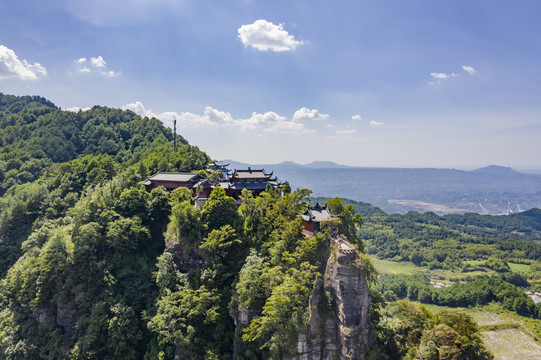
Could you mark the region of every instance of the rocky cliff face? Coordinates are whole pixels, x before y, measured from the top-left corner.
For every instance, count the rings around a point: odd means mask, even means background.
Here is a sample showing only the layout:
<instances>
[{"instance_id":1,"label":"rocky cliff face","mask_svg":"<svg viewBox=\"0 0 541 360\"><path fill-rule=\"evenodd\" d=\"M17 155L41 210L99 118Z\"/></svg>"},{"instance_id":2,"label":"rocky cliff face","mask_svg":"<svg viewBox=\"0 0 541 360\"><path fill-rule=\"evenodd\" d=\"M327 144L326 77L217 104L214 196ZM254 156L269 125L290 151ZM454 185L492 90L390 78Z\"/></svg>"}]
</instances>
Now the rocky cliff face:
<instances>
[{"instance_id":1,"label":"rocky cliff face","mask_svg":"<svg viewBox=\"0 0 541 360\"><path fill-rule=\"evenodd\" d=\"M306 333L300 334L297 349L298 355L292 358L297 360L336 359L365 359L369 346L369 321L368 314L371 300L369 295L367 282L365 274L360 265L358 255L353 251L346 251L336 250L335 254L329 258L326 269L324 279L316 283L310 302L311 313L309 325Z\"/></svg>"}]
</instances>

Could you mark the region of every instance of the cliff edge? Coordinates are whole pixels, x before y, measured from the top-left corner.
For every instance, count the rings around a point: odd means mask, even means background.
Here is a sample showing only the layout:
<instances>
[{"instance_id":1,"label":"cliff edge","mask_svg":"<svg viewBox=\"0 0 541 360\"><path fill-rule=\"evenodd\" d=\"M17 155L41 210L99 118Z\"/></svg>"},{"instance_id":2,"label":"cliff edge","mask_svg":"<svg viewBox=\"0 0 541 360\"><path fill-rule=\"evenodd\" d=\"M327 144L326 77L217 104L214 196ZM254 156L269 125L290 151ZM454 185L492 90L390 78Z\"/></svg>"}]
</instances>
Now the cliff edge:
<instances>
[{"instance_id":1,"label":"cliff edge","mask_svg":"<svg viewBox=\"0 0 541 360\"><path fill-rule=\"evenodd\" d=\"M367 279L357 252L351 248L345 247L340 244L328 260L323 280L319 279L315 285L310 301L310 307L311 311L308 329L305 334L300 334L297 349L298 356L290 358L295 360L338 359L365 359L370 346L369 325L369 311L371 299L369 293Z\"/></svg>"}]
</instances>

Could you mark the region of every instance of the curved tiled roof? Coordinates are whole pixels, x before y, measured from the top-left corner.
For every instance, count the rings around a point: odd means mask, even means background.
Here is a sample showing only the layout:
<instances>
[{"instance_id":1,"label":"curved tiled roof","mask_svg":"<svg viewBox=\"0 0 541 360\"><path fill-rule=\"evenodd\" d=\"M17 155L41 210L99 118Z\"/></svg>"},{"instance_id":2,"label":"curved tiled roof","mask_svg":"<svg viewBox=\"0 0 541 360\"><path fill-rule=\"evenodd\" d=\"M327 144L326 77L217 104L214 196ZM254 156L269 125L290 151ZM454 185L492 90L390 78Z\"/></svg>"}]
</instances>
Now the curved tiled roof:
<instances>
[{"instance_id":1,"label":"curved tiled roof","mask_svg":"<svg viewBox=\"0 0 541 360\"><path fill-rule=\"evenodd\" d=\"M148 178L148 181L160 181L183 182L188 182L194 180L199 177L200 177L200 175L196 173L175 173L163 172L159 172L155 174Z\"/></svg>"}]
</instances>

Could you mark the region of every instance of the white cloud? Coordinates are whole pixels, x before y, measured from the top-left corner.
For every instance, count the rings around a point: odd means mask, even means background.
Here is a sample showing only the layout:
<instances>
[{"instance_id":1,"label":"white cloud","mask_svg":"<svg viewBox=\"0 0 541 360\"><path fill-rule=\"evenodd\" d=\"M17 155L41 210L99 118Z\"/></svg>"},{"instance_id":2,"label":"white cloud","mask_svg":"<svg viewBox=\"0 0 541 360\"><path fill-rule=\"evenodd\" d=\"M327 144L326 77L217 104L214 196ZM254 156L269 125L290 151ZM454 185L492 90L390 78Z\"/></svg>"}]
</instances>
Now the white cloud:
<instances>
[{"instance_id":1,"label":"white cloud","mask_svg":"<svg viewBox=\"0 0 541 360\"><path fill-rule=\"evenodd\" d=\"M103 74L104 76L112 78L117 76L121 74L120 72L116 72L111 70L110 71L106 71L102 72L102 76Z\"/></svg>"},{"instance_id":2,"label":"white cloud","mask_svg":"<svg viewBox=\"0 0 541 360\"><path fill-rule=\"evenodd\" d=\"M278 122L264 129L264 131L279 133L288 133L292 134L297 133L313 133L316 131L306 128L303 123L299 123L288 121L281 121L283 122Z\"/></svg>"},{"instance_id":3,"label":"white cloud","mask_svg":"<svg viewBox=\"0 0 541 360\"><path fill-rule=\"evenodd\" d=\"M263 19L259 19L252 24L242 25L238 30L238 38L241 40L245 47L253 47L261 51L266 51L270 50L277 52L291 51L296 49L300 45L304 44L304 42L295 40L293 35L291 35L283 29L283 24L276 25Z\"/></svg>"},{"instance_id":4,"label":"white cloud","mask_svg":"<svg viewBox=\"0 0 541 360\"><path fill-rule=\"evenodd\" d=\"M296 122L307 120L316 121L322 121L328 119L329 115L327 114L322 114L316 109L311 109L311 110L305 107L303 107L295 112L293 116L293 121Z\"/></svg>"},{"instance_id":5,"label":"white cloud","mask_svg":"<svg viewBox=\"0 0 541 360\"><path fill-rule=\"evenodd\" d=\"M97 56L99 57L91 57L90 62L93 67L100 68L105 67L106 63L102 56Z\"/></svg>"},{"instance_id":6,"label":"white cloud","mask_svg":"<svg viewBox=\"0 0 541 360\"><path fill-rule=\"evenodd\" d=\"M105 77L112 78L119 76L122 72L119 72L107 69L107 63L101 55L96 57L91 57L89 61L86 57L82 57L78 59L74 60L74 62L76 65L76 72L90 74L98 74Z\"/></svg>"},{"instance_id":7,"label":"white cloud","mask_svg":"<svg viewBox=\"0 0 541 360\"><path fill-rule=\"evenodd\" d=\"M462 69L468 73L468 74L473 75L477 72L476 71L473 67L464 65L463 64Z\"/></svg>"},{"instance_id":8,"label":"white cloud","mask_svg":"<svg viewBox=\"0 0 541 360\"><path fill-rule=\"evenodd\" d=\"M431 72L430 75L436 81L432 81L428 82L429 85L433 85L441 83L442 80L446 80L452 78L457 77L461 74L457 74L453 72L452 72L448 74L447 73L435 72ZM470 75L475 75L476 71L473 67L464 65L460 68L464 71Z\"/></svg>"},{"instance_id":9,"label":"white cloud","mask_svg":"<svg viewBox=\"0 0 541 360\"><path fill-rule=\"evenodd\" d=\"M14 78L18 78L22 80L34 80L47 75L47 69L37 62L32 64L25 60L20 61L14 51L1 44L0 47L0 79Z\"/></svg>"},{"instance_id":10,"label":"white cloud","mask_svg":"<svg viewBox=\"0 0 541 360\"><path fill-rule=\"evenodd\" d=\"M362 117L360 115L356 114L352 116L351 119L355 121L361 121L362 119Z\"/></svg>"},{"instance_id":11,"label":"white cloud","mask_svg":"<svg viewBox=\"0 0 541 360\"><path fill-rule=\"evenodd\" d=\"M126 105L121 108L124 110L130 110L142 116L159 118L166 126L172 127L174 118L177 120L177 127L181 128L192 127L235 127L242 131L257 130L279 133L313 133L313 130L306 128L304 124L288 120L287 118L274 112L258 113L254 112L250 118L246 119L234 119L230 113L224 112L207 106L202 115L195 114L190 112L184 112L180 113L172 112L154 113L151 109L147 109L141 102L137 101Z\"/></svg>"},{"instance_id":12,"label":"white cloud","mask_svg":"<svg viewBox=\"0 0 541 360\"><path fill-rule=\"evenodd\" d=\"M369 121L371 122L369 123L371 127L380 127L384 125L384 123L382 122L380 122L372 120L373 121Z\"/></svg>"},{"instance_id":13,"label":"white cloud","mask_svg":"<svg viewBox=\"0 0 541 360\"><path fill-rule=\"evenodd\" d=\"M340 135L351 135L356 133L356 130L350 129L346 129L342 130L336 130L336 133Z\"/></svg>"},{"instance_id":14,"label":"white cloud","mask_svg":"<svg viewBox=\"0 0 541 360\"><path fill-rule=\"evenodd\" d=\"M178 112L171 112L155 113L150 109L146 109L144 105L139 101L134 102L121 107L124 110L130 110L143 117L156 118L162 121L166 126L173 127L173 123L176 118L177 122L177 127L199 127L203 126L210 127L215 127L232 122L231 114L222 112L211 107L206 107L202 115L195 114L188 112L176 113Z\"/></svg>"},{"instance_id":15,"label":"white cloud","mask_svg":"<svg viewBox=\"0 0 541 360\"><path fill-rule=\"evenodd\" d=\"M147 116L151 117L153 116L149 114L152 114L151 110L147 111L143 104L139 101L134 102L136 103L132 103L122 106L121 109L124 110L128 110L132 111L137 114L144 117Z\"/></svg>"},{"instance_id":16,"label":"white cloud","mask_svg":"<svg viewBox=\"0 0 541 360\"><path fill-rule=\"evenodd\" d=\"M278 133L287 133L291 134L296 133L313 133L314 131L306 128L304 124L294 121L290 121L285 117L271 111L262 114L254 112L249 119L245 119L235 120L234 124L242 130L250 130L263 129L264 131Z\"/></svg>"},{"instance_id":17,"label":"white cloud","mask_svg":"<svg viewBox=\"0 0 541 360\"><path fill-rule=\"evenodd\" d=\"M65 111L73 112L86 111L90 110L92 108L90 107L80 107L74 106L76 107L70 107L65 109Z\"/></svg>"},{"instance_id":18,"label":"white cloud","mask_svg":"<svg viewBox=\"0 0 541 360\"><path fill-rule=\"evenodd\" d=\"M242 131L249 130L254 130L259 128L263 128L271 126L274 124L287 121L286 118L274 112L267 112L263 114L257 113L255 111L249 119L243 119L235 120L235 125L239 127Z\"/></svg>"},{"instance_id":19,"label":"white cloud","mask_svg":"<svg viewBox=\"0 0 541 360\"><path fill-rule=\"evenodd\" d=\"M440 80L444 79L448 79L452 77L457 77L458 75L454 73L447 74L445 73L441 73L431 72L430 74L432 78Z\"/></svg>"}]
</instances>

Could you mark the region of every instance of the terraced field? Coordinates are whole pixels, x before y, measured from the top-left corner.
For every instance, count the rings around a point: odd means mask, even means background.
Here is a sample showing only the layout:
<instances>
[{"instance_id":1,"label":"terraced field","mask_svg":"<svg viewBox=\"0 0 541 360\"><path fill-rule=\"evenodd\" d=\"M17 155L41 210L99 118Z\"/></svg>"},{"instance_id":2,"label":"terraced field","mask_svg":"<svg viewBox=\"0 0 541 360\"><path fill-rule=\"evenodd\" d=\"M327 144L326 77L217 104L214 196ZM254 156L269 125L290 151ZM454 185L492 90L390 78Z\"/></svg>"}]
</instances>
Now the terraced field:
<instances>
[{"instance_id":1,"label":"terraced field","mask_svg":"<svg viewBox=\"0 0 541 360\"><path fill-rule=\"evenodd\" d=\"M444 310L458 310L469 314L477 323L481 331L481 335L487 347L494 355L496 360L537 360L541 359L541 343L535 333L535 329L541 329L541 320L536 320L522 317L510 312L502 310L498 305L493 304L480 308L473 309L459 308L451 308L424 304L432 313L437 313Z\"/></svg>"}]
</instances>

